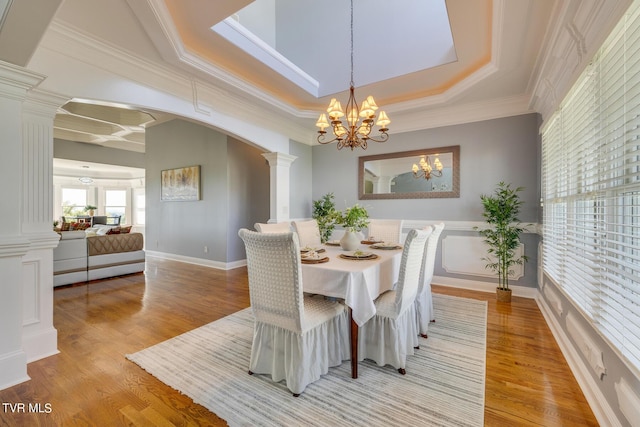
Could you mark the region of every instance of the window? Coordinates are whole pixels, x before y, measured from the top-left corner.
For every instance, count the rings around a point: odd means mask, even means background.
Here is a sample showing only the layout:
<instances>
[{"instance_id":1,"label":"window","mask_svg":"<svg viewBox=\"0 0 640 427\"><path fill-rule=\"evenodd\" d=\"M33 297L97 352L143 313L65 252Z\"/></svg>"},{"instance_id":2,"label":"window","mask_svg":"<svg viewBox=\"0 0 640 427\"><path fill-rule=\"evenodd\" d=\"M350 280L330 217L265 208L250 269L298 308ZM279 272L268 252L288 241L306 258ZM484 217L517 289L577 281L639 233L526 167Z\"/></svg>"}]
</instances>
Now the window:
<instances>
[{"instance_id":1,"label":"window","mask_svg":"<svg viewBox=\"0 0 640 427\"><path fill-rule=\"evenodd\" d=\"M637 5L632 7L601 48L589 67L585 70L553 116L542 130L542 176L544 211L543 237L544 241L543 263L545 273L558 284L631 366L640 370L640 9Z\"/></svg>"},{"instance_id":2,"label":"window","mask_svg":"<svg viewBox=\"0 0 640 427\"><path fill-rule=\"evenodd\" d=\"M62 188L62 215L66 217L73 217L86 214L84 209L87 204L87 190L78 188Z\"/></svg>"},{"instance_id":3,"label":"window","mask_svg":"<svg viewBox=\"0 0 640 427\"><path fill-rule=\"evenodd\" d=\"M127 191L125 190L105 190L105 213L107 217L121 216L120 223L125 225L126 221Z\"/></svg>"}]
</instances>

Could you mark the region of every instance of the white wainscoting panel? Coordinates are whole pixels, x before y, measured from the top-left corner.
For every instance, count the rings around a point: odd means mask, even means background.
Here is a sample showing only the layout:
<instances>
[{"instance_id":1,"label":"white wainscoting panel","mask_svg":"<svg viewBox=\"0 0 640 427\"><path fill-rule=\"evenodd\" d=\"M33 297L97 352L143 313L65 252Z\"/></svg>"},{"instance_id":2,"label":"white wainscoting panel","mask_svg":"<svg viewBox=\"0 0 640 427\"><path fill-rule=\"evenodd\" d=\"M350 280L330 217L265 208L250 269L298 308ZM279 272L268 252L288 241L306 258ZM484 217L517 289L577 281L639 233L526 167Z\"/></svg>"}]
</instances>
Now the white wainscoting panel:
<instances>
[{"instance_id":1,"label":"white wainscoting panel","mask_svg":"<svg viewBox=\"0 0 640 427\"><path fill-rule=\"evenodd\" d=\"M632 386L627 382L625 378L621 378L620 381L614 384L615 390L618 398L619 408L631 426L640 426L640 396L634 390Z\"/></svg>"},{"instance_id":2,"label":"white wainscoting panel","mask_svg":"<svg viewBox=\"0 0 640 427\"><path fill-rule=\"evenodd\" d=\"M604 354L603 350L590 338L584 328L581 326L576 314L570 312L566 318L567 331L575 343L575 344L587 361L588 364L601 380L606 373L606 369L603 358Z\"/></svg>"},{"instance_id":3,"label":"white wainscoting panel","mask_svg":"<svg viewBox=\"0 0 640 427\"><path fill-rule=\"evenodd\" d=\"M477 276L495 278L496 276L492 270L485 268L487 261L483 260L487 255L487 246L484 242L484 238L476 236L446 236L442 241L442 266L447 273L465 274ZM524 265L516 265L512 267L513 274L508 277L511 279L516 280L524 275ZM524 246L522 243L516 253L516 257L521 256L524 252Z\"/></svg>"},{"instance_id":4,"label":"white wainscoting panel","mask_svg":"<svg viewBox=\"0 0 640 427\"><path fill-rule=\"evenodd\" d=\"M561 299L557 293L551 286L546 286L541 290L547 300L548 303L558 316L561 316L564 310L563 308Z\"/></svg>"}]
</instances>

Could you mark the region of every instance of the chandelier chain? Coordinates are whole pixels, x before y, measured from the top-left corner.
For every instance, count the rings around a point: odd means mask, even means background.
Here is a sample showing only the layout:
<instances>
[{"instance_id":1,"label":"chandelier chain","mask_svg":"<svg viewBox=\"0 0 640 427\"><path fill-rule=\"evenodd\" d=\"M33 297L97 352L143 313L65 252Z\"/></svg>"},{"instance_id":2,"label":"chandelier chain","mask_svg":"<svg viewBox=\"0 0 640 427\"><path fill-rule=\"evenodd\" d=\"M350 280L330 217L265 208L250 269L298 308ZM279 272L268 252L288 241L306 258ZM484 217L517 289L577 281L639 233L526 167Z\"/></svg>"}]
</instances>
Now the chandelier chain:
<instances>
[{"instance_id":1,"label":"chandelier chain","mask_svg":"<svg viewBox=\"0 0 640 427\"><path fill-rule=\"evenodd\" d=\"M348 147L352 150L358 147L366 150L369 140L381 143L387 141L389 137L387 125L391 122L384 111L380 111L376 120L376 111L378 107L372 96L368 96L363 102L360 108L355 98L354 67L354 11L353 0L350 0L350 79L349 96L346 106L346 115L340 103L334 97L331 101L327 110L330 122L323 112L316 123L319 128L317 141L322 144L326 144L337 141L337 149ZM380 136L376 138L370 135L374 124L379 127ZM326 128L331 128L334 138L330 140L325 140Z\"/></svg>"},{"instance_id":2,"label":"chandelier chain","mask_svg":"<svg viewBox=\"0 0 640 427\"><path fill-rule=\"evenodd\" d=\"M351 0L350 5L350 62L350 86L354 86L354 30L353 15L354 17L353 8L353 0Z\"/></svg>"}]
</instances>

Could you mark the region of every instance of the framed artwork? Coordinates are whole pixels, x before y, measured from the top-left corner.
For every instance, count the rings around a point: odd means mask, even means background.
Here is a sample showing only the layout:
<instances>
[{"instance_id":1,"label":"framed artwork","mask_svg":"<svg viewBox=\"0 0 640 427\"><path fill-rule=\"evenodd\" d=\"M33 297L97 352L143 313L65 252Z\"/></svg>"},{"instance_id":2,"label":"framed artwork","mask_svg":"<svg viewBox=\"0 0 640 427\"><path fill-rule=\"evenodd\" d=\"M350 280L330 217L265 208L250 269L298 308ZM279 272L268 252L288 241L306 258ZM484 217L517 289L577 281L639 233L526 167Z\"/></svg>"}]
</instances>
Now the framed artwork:
<instances>
[{"instance_id":1,"label":"framed artwork","mask_svg":"<svg viewBox=\"0 0 640 427\"><path fill-rule=\"evenodd\" d=\"M200 200L200 165L163 170L161 170L161 201L195 201Z\"/></svg>"}]
</instances>

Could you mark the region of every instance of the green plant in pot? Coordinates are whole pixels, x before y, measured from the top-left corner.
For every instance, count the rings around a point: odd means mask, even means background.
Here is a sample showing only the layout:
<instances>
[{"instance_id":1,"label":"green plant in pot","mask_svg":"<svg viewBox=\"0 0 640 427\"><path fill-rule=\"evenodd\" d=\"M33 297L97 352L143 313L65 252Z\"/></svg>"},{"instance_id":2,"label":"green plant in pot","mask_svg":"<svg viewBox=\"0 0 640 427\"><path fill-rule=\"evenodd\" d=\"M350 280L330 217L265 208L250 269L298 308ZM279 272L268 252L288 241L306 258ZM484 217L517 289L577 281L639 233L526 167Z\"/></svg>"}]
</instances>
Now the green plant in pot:
<instances>
[{"instance_id":1,"label":"green plant in pot","mask_svg":"<svg viewBox=\"0 0 640 427\"><path fill-rule=\"evenodd\" d=\"M336 222L336 218L338 213L335 208L334 197L334 193L326 193L321 199L313 201L313 207L312 218L317 221L320 233L321 241L323 243L327 242L331 236L335 228Z\"/></svg>"},{"instance_id":2,"label":"green plant in pot","mask_svg":"<svg viewBox=\"0 0 640 427\"><path fill-rule=\"evenodd\" d=\"M348 251L355 250L359 247L360 239L356 233L367 227L369 223L369 216L367 210L363 207L357 204L348 208L343 211L339 211L336 218L336 223L344 227L345 232L340 242L340 244L343 249Z\"/></svg>"},{"instance_id":3,"label":"green plant in pot","mask_svg":"<svg viewBox=\"0 0 640 427\"><path fill-rule=\"evenodd\" d=\"M483 215L489 227L479 231L480 235L484 237L484 241L488 246L488 256L482 259L488 262L485 267L496 273L498 277L497 297L499 301L511 301L511 290L509 286L509 275L513 273L512 266L521 265L528 260L525 255L516 256L516 252L520 244L520 235L525 231L518 218L522 204L518 193L522 191L523 187L512 188L510 183L501 182L497 184L493 195L480 195L483 207Z\"/></svg>"}]
</instances>

